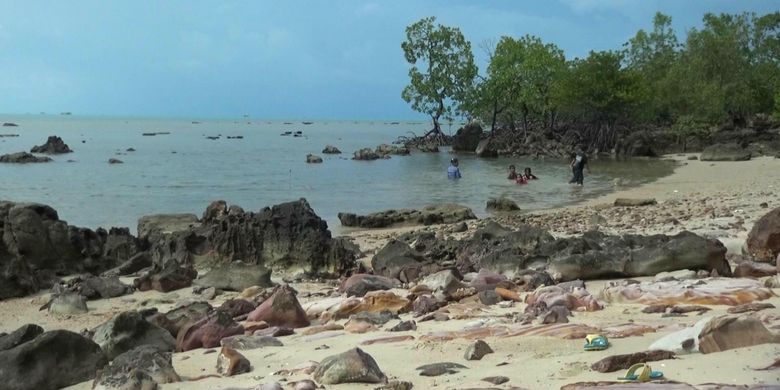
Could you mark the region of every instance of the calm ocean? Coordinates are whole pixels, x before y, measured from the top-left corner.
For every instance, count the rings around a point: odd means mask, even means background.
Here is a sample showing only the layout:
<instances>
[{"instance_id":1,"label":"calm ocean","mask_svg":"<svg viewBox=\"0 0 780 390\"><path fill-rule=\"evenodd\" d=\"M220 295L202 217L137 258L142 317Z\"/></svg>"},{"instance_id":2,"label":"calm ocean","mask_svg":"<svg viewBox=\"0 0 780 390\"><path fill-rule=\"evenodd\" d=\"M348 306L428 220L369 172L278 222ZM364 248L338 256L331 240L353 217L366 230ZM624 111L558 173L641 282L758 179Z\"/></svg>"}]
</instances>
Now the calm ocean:
<instances>
[{"instance_id":1,"label":"calm ocean","mask_svg":"<svg viewBox=\"0 0 780 390\"><path fill-rule=\"evenodd\" d=\"M59 135L75 152L53 157L55 162L44 164L0 164L0 200L43 202L55 208L61 218L75 225L89 227L129 226L133 232L140 216L157 213L191 212L199 215L212 200L222 199L251 211L304 196L333 230L339 231L337 213L343 211L365 213L391 208L410 208L444 202L464 203L483 216L485 202L489 197L504 196L514 199L523 209L542 209L569 204L610 191L616 177L625 185L636 185L670 173L673 165L656 161L592 161L592 176L587 174L584 189L568 186L570 171L565 161L502 158L486 160L458 154L464 179L453 182L446 179L446 168L452 155L446 151L430 154L417 153L407 156L369 162L349 160L354 150L391 142L410 131L420 134L428 128L428 123L373 121L315 121L307 126L300 121L268 121L246 118L237 120L162 119L90 117L48 115L0 116L0 122L15 122L19 127L0 127L0 134L19 134L19 137L0 137L0 154L29 150L32 146L44 143L48 135ZM505 179L508 164L515 164L519 170L529 165L540 180L521 186ZM324 164L305 164L306 153L313 153L324 157ZM343 155L322 155L321 150L328 143L342 150ZM286 131L302 131L304 137L279 136ZM108 165L108 158L119 158L124 164ZM141 136L144 132L171 132L165 135ZM243 139L227 139L227 136L243 136ZM205 137L221 135L216 141Z\"/></svg>"}]
</instances>

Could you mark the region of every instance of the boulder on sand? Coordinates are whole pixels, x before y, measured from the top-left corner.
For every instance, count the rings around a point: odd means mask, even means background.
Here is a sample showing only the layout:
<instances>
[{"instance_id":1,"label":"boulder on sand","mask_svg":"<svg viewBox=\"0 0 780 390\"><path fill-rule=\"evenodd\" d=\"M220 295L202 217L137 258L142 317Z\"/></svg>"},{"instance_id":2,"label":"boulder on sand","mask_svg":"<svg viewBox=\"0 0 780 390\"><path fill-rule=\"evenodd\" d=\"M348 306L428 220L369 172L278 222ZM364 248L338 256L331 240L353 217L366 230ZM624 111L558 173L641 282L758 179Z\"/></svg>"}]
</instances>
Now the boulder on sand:
<instances>
[{"instance_id":1,"label":"boulder on sand","mask_svg":"<svg viewBox=\"0 0 780 390\"><path fill-rule=\"evenodd\" d=\"M330 385L344 383L378 383L385 382L387 378L378 366L375 360L368 354L358 348L355 348L340 354L331 356L324 359L315 370L312 375L317 382Z\"/></svg>"},{"instance_id":2,"label":"boulder on sand","mask_svg":"<svg viewBox=\"0 0 780 390\"><path fill-rule=\"evenodd\" d=\"M608 356L591 365L592 370L604 373L613 372L630 368L634 364L663 360L674 359L676 355L674 352L661 350L650 350L652 351L637 352L629 354L617 355Z\"/></svg>"},{"instance_id":3,"label":"boulder on sand","mask_svg":"<svg viewBox=\"0 0 780 390\"><path fill-rule=\"evenodd\" d=\"M378 275L393 279L397 279L408 282L416 279L419 274L422 263L425 259L422 255L413 250L409 245L404 242L397 240L392 240L374 255L371 261L371 265L374 272Z\"/></svg>"},{"instance_id":4,"label":"boulder on sand","mask_svg":"<svg viewBox=\"0 0 780 390\"><path fill-rule=\"evenodd\" d=\"M35 146L31 149L31 153L58 154L71 153L72 151L64 141L60 137L56 136L49 136L47 140L43 145Z\"/></svg>"},{"instance_id":5,"label":"boulder on sand","mask_svg":"<svg viewBox=\"0 0 780 390\"><path fill-rule=\"evenodd\" d=\"M747 252L758 261L765 262L774 262L780 253L780 208L777 208L764 215L756 221L748 236L746 243Z\"/></svg>"},{"instance_id":6,"label":"boulder on sand","mask_svg":"<svg viewBox=\"0 0 780 390\"><path fill-rule=\"evenodd\" d=\"M113 359L121 354L143 345L150 345L164 352L173 351L176 342L168 331L150 323L143 318L141 314L136 311L128 311L119 314L94 329L93 341L99 345L109 359Z\"/></svg>"},{"instance_id":7,"label":"boulder on sand","mask_svg":"<svg viewBox=\"0 0 780 390\"><path fill-rule=\"evenodd\" d=\"M168 262L164 268L155 267L147 273L134 280L133 283L136 288L141 291L155 290L162 292L167 292L187 287L191 285L193 280L197 277L197 271L191 267L181 266L174 262Z\"/></svg>"},{"instance_id":8,"label":"boulder on sand","mask_svg":"<svg viewBox=\"0 0 780 390\"><path fill-rule=\"evenodd\" d=\"M144 345L123 353L115 358L109 366L99 372L93 386L93 390L124 389L139 389L156 388L157 384L173 383L181 381L172 364L171 352L162 352L150 345Z\"/></svg>"},{"instance_id":9,"label":"boulder on sand","mask_svg":"<svg viewBox=\"0 0 780 390\"><path fill-rule=\"evenodd\" d=\"M507 198L492 198L487 201L486 210L490 212L503 212L516 211L521 210L517 203Z\"/></svg>"},{"instance_id":10,"label":"boulder on sand","mask_svg":"<svg viewBox=\"0 0 780 390\"><path fill-rule=\"evenodd\" d=\"M247 319L251 321L264 321L271 326L276 326L294 328L299 328L311 325L305 313L296 297L294 290L290 287L286 285L281 285L276 288L272 296L262 303L253 311L248 315Z\"/></svg>"},{"instance_id":11,"label":"boulder on sand","mask_svg":"<svg viewBox=\"0 0 780 390\"><path fill-rule=\"evenodd\" d=\"M44 332L43 328L34 324L26 324L9 334L0 336L0 351L2 351L10 349L34 339Z\"/></svg>"},{"instance_id":12,"label":"boulder on sand","mask_svg":"<svg viewBox=\"0 0 780 390\"><path fill-rule=\"evenodd\" d=\"M216 368L219 374L225 376L232 376L242 374L251 371L251 364L248 359L238 352L231 348L223 346L218 356Z\"/></svg>"},{"instance_id":13,"label":"boulder on sand","mask_svg":"<svg viewBox=\"0 0 780 390\"><path fill-rule=\"evenodd\" d=\"M25 152L18 152L15 153L0 155L0 163L42 163L49 162L53 161L50 157L39 157L29 153Z\"/></svg>"},{"instance_id":14,"label":"boulder on sand","mask_svg":"<svg viewBox=\"0 0 780 390\"><path fill-rule=\"evenodd\" d=\"M738 263L733 272L733 277L752 277L757 278L769 276L772 276L778 273L777 266L766 263L761 263L747 260Z\"/></svg>"},{"instance_id":15,"label":"boulder on sand","mask_svg":"<svg viewBox=\"0 0 780 390\"><path fill-rule=\"evenodd\" d=\"M250 286L270 287L274 286L271 280L271 271L267 269L262 265L252 264L248 264L238 261L236 262L226 263L220 264L210 270L207 274L200 278L196 279L193 283L200 286L211 287L218 289L230 291L242 291Z\"/></svg>"},{"instance_id":16,"label":"boulder on sand","mask_svg":"<svg viewBox=\"0 0 780 390\"><path fill-rule=\"evenodd\" d=\"M228 337L243 334L245 330L240 324L236 323L228 313L218 310L216 310L198 321L184 326L178 333L176 341L176 351L181 352L199 348L212 348L220 346L221 340Z\"/></svg>"},{"instance_id":17,"label":"boulder on sand","mask_svg":"<svg viewBox=\"0 0 780 390\"><path fill-rule=\"evenodd\" d=\"M346 293L347 297L354 296L360 297L364 296L367 292L379 290L388 290L400 286L400 284L397 280L378 275L364 274L356 274L351 276L342 283L339 289L340 292Z\"/></svg>"},{"instance_id":18,"label":"boulder on sand","mask_svg":"<svg viewBox=\"0 0 780 390\"><path fill-rule=\"evenodd\" d=\"M380 228L398 226L445 224L450 224L468 220L477 219L472 210L467 207L455 204L440 204L438 205L431 205L419 210L413 209L388 210L366 215L358 215L350 213L339 213L338 217L342 225L348 227L375 228Z\"/></svg>"},{"instance_id":19,"label":"boulder on sand","mask_svg":"<svg viewBox=\"0 0 780 390\"><path fill-rule=\"evenodd\" d=\"M771 333L758 318L750 316L727 316L715 317L705 325L698 336L698 342L699 350L704 354L724 351L732 349L770 343L780 343L780 335Z\"/></svg>"},{"instance_id":20,"label":"boulder on sand","mask_svg":"<svg viewBox=\"0 0 780 390\"><path fill-rule=\"evenodd\" d=\"M96 372L107 364L106 356L96 343L76 333L64 330L56 330L41 334L34 339L7 350L0 352L0 381L4 390L57 389L63 388L89 380L95 377Z\"/></svg>"},{"instance_id":21,"label":"boulder on sand","mask_svg":"<svg viewBox=\"0 0 780 390\"><path fill-rule=\"evenodd\" d=\"M705 148L702 153L700 159L702 161L746 161L751 159L751 151L747 149L743 148L736 144L715 144Z\"/></svg>"},{"instance_id":22,"label":"boulder on sand","mask_svg":"<svg viewBox=\"0 0 780 390\"><path fill-rule=\"evenodd\" d=\"M619 207L636 207L652 205L656 205L657 203L655 199L628 198L617 198L614 202L614 206Z\"/></svg>"}]
</instances>

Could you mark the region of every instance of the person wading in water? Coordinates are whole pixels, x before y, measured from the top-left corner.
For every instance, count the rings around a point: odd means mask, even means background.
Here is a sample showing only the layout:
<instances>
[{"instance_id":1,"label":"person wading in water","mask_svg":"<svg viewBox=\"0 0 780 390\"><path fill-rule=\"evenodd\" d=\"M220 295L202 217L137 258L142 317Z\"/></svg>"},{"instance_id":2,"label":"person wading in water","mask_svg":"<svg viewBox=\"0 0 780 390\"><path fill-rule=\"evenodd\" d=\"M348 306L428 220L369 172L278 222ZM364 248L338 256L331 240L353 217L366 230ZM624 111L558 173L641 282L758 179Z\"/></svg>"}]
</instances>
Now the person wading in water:
<instances>
[{"instance_id":1,"label":"person wading in water","mask_svg":"<svg viewBox=\"0 0 780 390\"><path fill-rule=\"evenodd\" d=\"M587 168L588 173L590 174L590 171L586 154L581 150L583 149L578 149L570 165L571 165L573 176L569 183L572 184L576 184L582 186L584 178L584 170Z\"/></svg>"}]
</instances>

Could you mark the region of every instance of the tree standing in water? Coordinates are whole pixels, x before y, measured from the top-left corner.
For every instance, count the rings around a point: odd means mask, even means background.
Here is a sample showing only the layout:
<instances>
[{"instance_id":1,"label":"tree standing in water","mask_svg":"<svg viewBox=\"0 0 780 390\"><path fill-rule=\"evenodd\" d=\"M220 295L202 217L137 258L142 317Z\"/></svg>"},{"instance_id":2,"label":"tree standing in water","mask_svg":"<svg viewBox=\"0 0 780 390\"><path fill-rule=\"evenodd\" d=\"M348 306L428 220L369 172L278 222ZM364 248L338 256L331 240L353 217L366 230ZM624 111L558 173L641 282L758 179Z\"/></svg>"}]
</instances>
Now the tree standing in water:
<instances>
[{"instance_id":1,"label":"tree standing in water","mask_svg":"<svg viewBox=\"0 0 780 390\"><path fill-rule=\"evenodd\" d=\"M410 83L402 92L402 98L412 105L413 110L429 115L433 123L433 129L425 135L441 138L440 118L450 119L462 111L462 106L477 74L477 69L469 43L458 28L435 24L435 17L423 18L406 28L406 39L401 46L407 61L411 66L409 71Z\"/></svg>"}]
</instances>

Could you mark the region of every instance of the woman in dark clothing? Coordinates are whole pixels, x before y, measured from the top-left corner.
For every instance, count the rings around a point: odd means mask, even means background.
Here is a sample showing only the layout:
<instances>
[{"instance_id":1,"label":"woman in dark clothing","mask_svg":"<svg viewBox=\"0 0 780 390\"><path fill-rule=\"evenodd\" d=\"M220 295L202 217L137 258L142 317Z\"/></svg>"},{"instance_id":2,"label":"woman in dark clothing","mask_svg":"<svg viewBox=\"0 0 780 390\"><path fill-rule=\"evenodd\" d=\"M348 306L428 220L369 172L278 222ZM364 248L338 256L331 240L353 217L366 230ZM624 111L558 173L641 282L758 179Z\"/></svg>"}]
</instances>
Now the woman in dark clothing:
<instances>
[{"instance_id":1,"label":"woman in dark clothing","mask_svg":"<svg viewBox=\"0 0 780 390\"><path fill-rule=\"evenodd\" d=\"M590 173L587 156L585 154L582 150L578 150L575 155L574 158L570 164L572 168L573 176L569 183L572 184L583 185L584 175L583 171L587 168L589 173Z\"/></svg>"}]
</instances>

